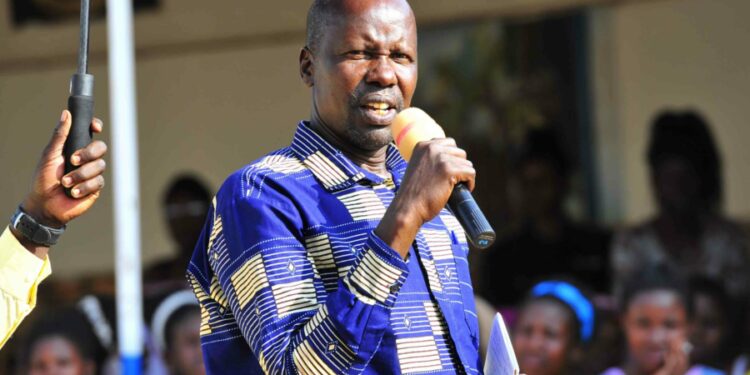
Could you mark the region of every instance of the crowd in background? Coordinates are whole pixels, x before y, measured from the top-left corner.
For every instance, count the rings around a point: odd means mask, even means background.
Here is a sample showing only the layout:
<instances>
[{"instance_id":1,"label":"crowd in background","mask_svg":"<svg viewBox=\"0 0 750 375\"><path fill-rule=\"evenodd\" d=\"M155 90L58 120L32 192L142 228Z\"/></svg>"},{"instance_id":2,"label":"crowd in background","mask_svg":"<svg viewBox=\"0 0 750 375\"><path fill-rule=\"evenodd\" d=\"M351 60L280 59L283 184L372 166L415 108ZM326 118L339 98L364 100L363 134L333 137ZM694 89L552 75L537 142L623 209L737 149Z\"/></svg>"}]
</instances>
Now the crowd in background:
<instances>
[{"instance_id":1,"label":"crowd in background","mask_svg":"<svg viewBox=\"0 0 750 375\"><path fill-rule=\"evenodd\" d=\"M489 305L500 310L513 327L513 341L521 369L531 375L590 374L747 374L747 348L750 344L748 305L749 248L743 227L722 215L722 168L720 154L707 122L698 112L662 112L653 119L646 154L656 214L647 221L615 232L572 220L563 207L570 170L553 134L546 132L531 132L527 138L526 151L517 164L516 173L521 185L525 216L511 234L500 240L483 261L477 292Z\"/></svg>"},{"instance_id":2,"label":"crowd in background","mask_svg":"<svg viewBox=\"0 0 750 375\"><path fill-rule=\"evenodd\" d=\"M549 130L530 131L514 172L520 185L523 217L500 237L493 248L483 254L474 280L480 321L490 319L495 311L500 311L512 328L513 343L522 370L529 375L600 374L746 374L750 342L750 316L747 312L749 279L747 238L741 226L722 215L722 160L707 122L696 112L664 112L654 117L645 158L649 168L656 215L648 221L617 231L574 220L564 209L571 168L555 133ZM112 275L97 275L73 282L48 282L40 293L39 307L0 355L1 374L112 374L117 361L114 291ZM183 276L212 199L211 190L195 176L181 175L164 191L163 212L176 248L175 256L144 269L146 374L204 374L200 346L201 311Z\"/></svg>"}]
</instances>

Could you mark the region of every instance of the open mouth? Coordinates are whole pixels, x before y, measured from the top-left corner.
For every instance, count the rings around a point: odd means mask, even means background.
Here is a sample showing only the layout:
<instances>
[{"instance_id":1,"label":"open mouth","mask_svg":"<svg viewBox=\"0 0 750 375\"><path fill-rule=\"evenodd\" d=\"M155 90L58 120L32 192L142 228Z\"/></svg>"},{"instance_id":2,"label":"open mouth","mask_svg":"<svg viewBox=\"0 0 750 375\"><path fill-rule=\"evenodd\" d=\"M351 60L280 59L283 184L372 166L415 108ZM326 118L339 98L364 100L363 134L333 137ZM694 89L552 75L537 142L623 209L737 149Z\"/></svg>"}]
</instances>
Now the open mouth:
<instances>
[{"instance_id":1,"label":"open mouth","mask_svg":"<svg viewBox=\"0 0 750 375\"><path fill-rule=\"evenodd\" d=\"M383 101L370 101L372 102L367 102L359 107L362 109L364 116L369 123L376 125L389 125L393 120L397 114L397 110L395 106Z\"/></svg>"},{"instance_id":2,"label":"open mouth","mask_svg":"<svg viewBox=\"0 0 750 375\"><path fill-rule=\"evenodd\" d=\"M390 111L396 109L385 102L371 102L366 104L362 106L366 110L374 112L374 114L381 116L386 116Z\"/></svg>"}]
</instances>

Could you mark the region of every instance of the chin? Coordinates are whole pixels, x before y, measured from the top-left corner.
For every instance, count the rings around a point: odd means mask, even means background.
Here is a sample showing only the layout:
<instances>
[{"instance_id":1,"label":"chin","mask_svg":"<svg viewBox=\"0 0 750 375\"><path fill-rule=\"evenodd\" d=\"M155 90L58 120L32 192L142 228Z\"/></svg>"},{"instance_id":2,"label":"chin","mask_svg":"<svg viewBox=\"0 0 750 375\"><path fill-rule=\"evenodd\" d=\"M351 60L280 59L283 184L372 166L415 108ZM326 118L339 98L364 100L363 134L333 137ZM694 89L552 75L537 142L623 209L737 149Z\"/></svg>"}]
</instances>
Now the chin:
<instances>
[{"instance_id":1,"label":"chin","mask_svg":"<svg viewBox=\"0 0 750 375\"><path fill-rule=\"evenodd\" d=\"M348 134L349 142L361 149L373 151L381 149L391 143L393 139L390 131L390 127L378 127L380 128L368 130L354 129L349 129Z\"/></svg>"}]
</instances>

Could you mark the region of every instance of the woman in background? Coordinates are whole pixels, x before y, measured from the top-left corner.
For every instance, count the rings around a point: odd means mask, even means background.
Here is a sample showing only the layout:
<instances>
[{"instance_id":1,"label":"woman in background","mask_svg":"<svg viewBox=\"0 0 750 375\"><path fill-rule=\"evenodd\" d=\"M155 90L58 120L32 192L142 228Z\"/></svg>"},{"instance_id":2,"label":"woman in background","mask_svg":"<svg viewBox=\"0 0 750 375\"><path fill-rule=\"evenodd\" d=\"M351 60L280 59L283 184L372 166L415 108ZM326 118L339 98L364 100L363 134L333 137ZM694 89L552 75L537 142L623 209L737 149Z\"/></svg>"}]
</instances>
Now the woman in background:
<instances>
[{"instance_id":1,"label":"woman in background","mask_svg":"<svg viewBox=\"0 0 750 375\"><path fill-rule=\"evenodd\" d=\"M692 347L688 341L688 325L692 310L686 283L666 265L646 268L642 273L637 273L625 283L622 293L621 307L621 324L627 341L627 352L621 367L608 369L603 375L723 375L723 372L699 365L690 368L689 353Z\"/></svg>"},{"instance_id":2,"label":"woman in background","mask_svg":"<svg viewBox=\"0 0 750 375\"><path fill-rule=\"evenodd\" d=\"M533 287L529 296L522 306L513 331L513 344L520 367L526 373L537 375L556 375L577 374L579 362L582 358L583 348L593 338L595 321L594 306L577 287L570 283L562 281L544 281Z\"/></svg>"},{"instance_id":3,"label":"woman in background","mask_svg":"<svg viewBox=\"0 0 750 375\"><path fill-rule=\"evenodd\" d=\"M701 115L693 111L679 112L663 112L657 115L652 124L647 156L652 190L658 210L652 219L624 231L617 236L612 251L611 260L614 272L615 291L619 298L623 282L642 269L660 264L667 264L683 271L687 274L710 277L721 281L733 302L738 304L746 299L750 290L750 263L747 237L739 225L723 215L721 207L723 192L722 163L719 150L715 142L708 124Z\"/></svg>"},{"instance_id":4,"label":"woman in background","mask_svg":"<svg viewBox=\"0 0 750 375\"><path fill-rule=\"evenodd\" d=\"M151 328L155 349L160 353L167 368L166 374L174 375L205 375L200 339L200 330L201 318L199 305L192 291L186 290L180 290L169 295L159 304L153 314ZM158 372L151 368L149 374L157 374Z\"/></svg>"},{"instance_id":5,"label":"woman in background","mask_svg":"<svg viewBox=\"0 0 750 375\"><path fill-rule=\"evenodd\" d=\"M26 339L22 352L22 364L28 375L97 375L106 356L106 350L101 346L85 316L78 309L70 308L53 312L45 316L33 326Z\"/></svg>"},{"instance_id":6,"label":"woman in background","mask_svg":"<svg viewBox=\"0 0 750 375\"><path fill-rule=\"evenodd\" d=\"M725 370L730 369L732 360L737 354L737 345L733 339L730 312L731 306L729 298L722 284L716 280L700 276L695 276L690 279L689 283L693 314L690 325L690 339L693 349L690 354L691 363L705 365Z\"/></svg>"}]
</instances>

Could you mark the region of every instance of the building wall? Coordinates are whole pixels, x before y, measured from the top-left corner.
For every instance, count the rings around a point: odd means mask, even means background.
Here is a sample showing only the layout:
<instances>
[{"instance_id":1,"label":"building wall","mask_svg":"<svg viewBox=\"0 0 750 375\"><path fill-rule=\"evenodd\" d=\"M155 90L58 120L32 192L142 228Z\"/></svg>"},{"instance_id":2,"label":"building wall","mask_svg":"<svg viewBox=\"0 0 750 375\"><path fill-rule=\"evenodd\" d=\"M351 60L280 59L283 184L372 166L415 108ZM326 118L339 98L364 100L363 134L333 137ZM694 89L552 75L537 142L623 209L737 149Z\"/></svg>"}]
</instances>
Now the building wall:
<instances>
[{"instance_id":1,"label":"building wall","mask_svg":"<svg viewBox=\"0 0 750 375\"><path fill-rule=\"evenodd\" d=\"M304 35L304 12L310 1L263 2L164 0L159 11L139 14L135 20L138 54L137 79L144 264L169 255L172 249L159 207L162 190L173 175L182 171L195 171L217 189L225 176L260 155L287 144L297 121L308 116L309 94L298 78L297 59ZM646 122L655 109L667 104L699 104L714 123L726 158L728 182L727 205L732 213L742 215L750 213L750 198L743 197L742 188L750 183L750 173L741 167L747 156L743 142L748 131L740 122L747 117L742 95L749 82L749 53L741 48L748 35L748 26L739 19L750 10L744 0L668 0L652 3L616 4L602 8L600 22L612 31L602 44L611 48L596 50L607 55L611 63L597 79L605 85L610 111L597 117L612 119L598 123L597 133L620 147L600 147L601 167L622 172L607 183L619 188L608 201L621 203L621 209L612 211L612 221L631 220L648 214L648 194L641 156ZM0 185L0 213L10 214L26 192L36 160L66 102L68 80L74 68L78 26L73 22L52 26L31 25L20 30L10 28L8 7L0 7L0 168L7 176ZM112 180L108 173L108 184L99 204L88 215L74 222L52 254L55 276L69 277L113 269ZM607 0L515 0L495 1L413 0L413 5L420 25L491 16L529 15L584 4L611 2ZM97 115L105 120L104 140L108 140L109 113L106 60L106 25L100 19L92 24L92 73L97 77L96 94Z\"/></svg>"}]
</instances>

